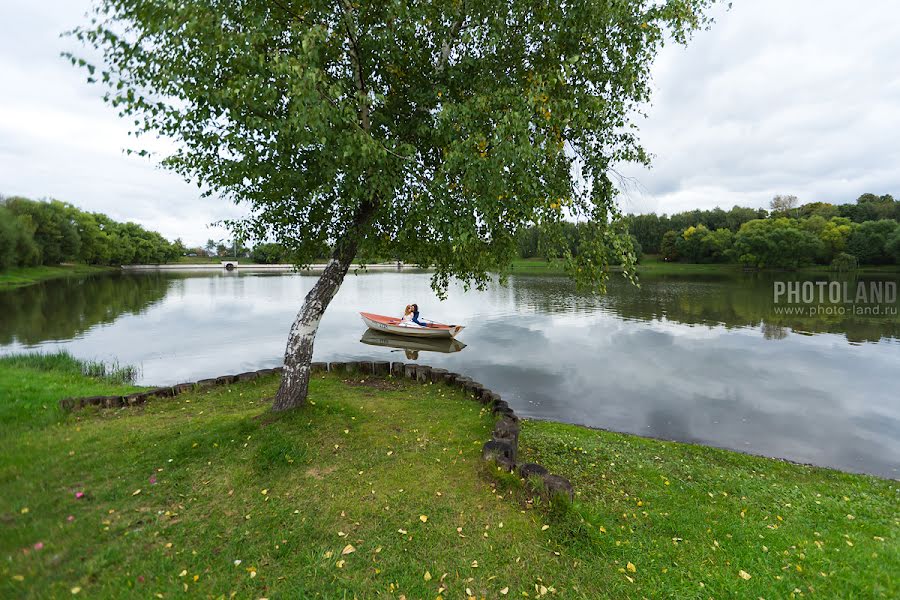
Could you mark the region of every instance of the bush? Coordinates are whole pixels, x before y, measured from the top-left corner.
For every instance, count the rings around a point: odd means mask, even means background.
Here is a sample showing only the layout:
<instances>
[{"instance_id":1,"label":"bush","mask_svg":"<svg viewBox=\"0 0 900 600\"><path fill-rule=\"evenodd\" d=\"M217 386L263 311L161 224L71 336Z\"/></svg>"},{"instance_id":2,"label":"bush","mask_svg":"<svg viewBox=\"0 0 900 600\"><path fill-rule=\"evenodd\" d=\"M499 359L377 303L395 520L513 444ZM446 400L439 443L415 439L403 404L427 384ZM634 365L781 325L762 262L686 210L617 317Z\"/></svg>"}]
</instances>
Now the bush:
<instances>
[{"instance_id":1,"label":"bush","mask_svg":"<svg viewBox=\"0 0 900 600\"><path fill-rule=\"evenodd\" d=\"M858 259L854 255L842 252L837 255L831 263L832 270L839 271L848 271L857 270L859 263Z\"/></svg>"}]
</instances>

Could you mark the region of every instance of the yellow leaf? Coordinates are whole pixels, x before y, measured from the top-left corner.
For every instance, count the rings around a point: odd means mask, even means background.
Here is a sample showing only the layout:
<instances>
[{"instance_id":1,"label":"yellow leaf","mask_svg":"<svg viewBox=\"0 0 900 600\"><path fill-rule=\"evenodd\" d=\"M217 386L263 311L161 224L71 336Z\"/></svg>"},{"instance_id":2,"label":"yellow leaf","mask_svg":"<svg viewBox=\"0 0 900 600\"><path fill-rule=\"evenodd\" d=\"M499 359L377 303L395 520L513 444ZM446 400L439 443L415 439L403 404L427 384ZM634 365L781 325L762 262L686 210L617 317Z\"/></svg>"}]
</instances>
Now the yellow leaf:
<instances>
[{"instance_id":1,"label":"yellow leaf","mask_svg":"<svg viewBox=\"0 0 900 600\"><path fill-rule=\"evenodd\" d=\"M80 593L81 591L81 587L77 586L73 587L70 589L71 594L76 595Z\"/></svg>"},{"instance_id":2,"label":"yellow leaf","mask_svg":"<svg viewBox=\"0 0 900 600\"><path fill-rule=\"evenodd\" d=\"M142 490L140 489L136 489L132 494L132 496L135 496L141 493Z\"/></svg>"},{"instance_id":3,"label":"yellow leaf","mask_svg":"<svg viewBox=\"0 0 900 600\"><path fill-rule=\"evenodd\" d=\"M22 575L16 575L12 576L13 581L14 580L20 582L24 581L25 577Z\"/></svg>"},{"instance_id":4,"label":"yellow leaf","mask_svg":"<svg viewBox=\"0 0 900 600\"><path fill-rule=\"evenodd\" d=\"M345 562L344 560L340 560L336 562L336 567L339 568L343 568Z\"/></svg>"},{"instance_id":5,"label":"yellow leaf","mask_svg":"<svg viewBox=\"0 0 900 600\"><path fill-rule=\"evenodd\" d=\"M329 550L324 554L324 558L329 559L333 556L333 552Z\"/></svg>"},{"instance_id":6,"label":"yellow leaf","mask_svg":"<svg viewBox=\"0 0 900 600\"><path fill-rule=\"evenodd\" d=\"M739 575L742 579L747 580L751 579L752 576L744 570L739 570Z\"/></svg>"},{"instance_id":7,"label":"yellow leaf","mask_svg":"<svg viewBox=\"0 0 900 600\"><path fill-rule=\"evenodd\" d=\"M500 590L500 594L503 595L504 595L508 594L509 590L509 587L505 587Z\"/></svg>"},{"instance_id":8,"label":"yellow leaf","mask_svg":"<svg viewBox=\"0 0 900 600\"><path fill-rule=\"evenodd\" d=\"M350 544L348 544L343 548L342 553L342 555L347 555L351 553L355 552L356 549Z\"/></svg>"},{"instance_id":9,"label":"yellow leaf","mask_svg":"<svg viewBox=\"0 0 900 600\"><path fill-rule=\"evenodd\" d=\"M183 570L179 573L179 577L183 577L187 575L187 570Z\"/></svg>"},{"instance_id":10,"label":"yellow leaf","mask_svg":"<svg viewBox=\"0 0 900 600\"><path fill-rule=\"evenodd\" d=\"M426 582L431 580L432 578L432 577L429 571L426 570L426 571L423 576L423 578Z\"/></svg>"},{"instance_id":11,"label":"yellow leaf","mask_svg":"<svg viewBox=\"0 0 900 600\"><path fill-rule=\"evenodd\" d=\"M635 573L636 571L636 567L633 563L629 562L628 562L626 566L627 570L632 573Z\"/></svg>"},{"instance_id":12,"label":"yellow leaf","mask_svg":"<svg viewBox=\"0 0 900 600\"><path fill-rule=\"evenodd\" d=\"M543 531L549 529L549 525L543 525L541 529Z\"/></svg>"},{"instance_id":13,"label":"yellow leaf","mask_svg":"<svg viewBox=\"0 0 900 600\"><path fill-rule=\"evenodd\" d=\"M477 568L478 567L478 563L477 560L473 560L471 564L472 569L473 568Z\"/></svg>"},{"instance_id":14,"label":"yellow leaf","mask_svg":"<svg viewBox=\"0 0 900 600\"><path fill-rule=\"evenodd\" d=\"M427 522L428 518L426 515L420 515L419 520L424 523Z\"/></svg>"}]
</instances>

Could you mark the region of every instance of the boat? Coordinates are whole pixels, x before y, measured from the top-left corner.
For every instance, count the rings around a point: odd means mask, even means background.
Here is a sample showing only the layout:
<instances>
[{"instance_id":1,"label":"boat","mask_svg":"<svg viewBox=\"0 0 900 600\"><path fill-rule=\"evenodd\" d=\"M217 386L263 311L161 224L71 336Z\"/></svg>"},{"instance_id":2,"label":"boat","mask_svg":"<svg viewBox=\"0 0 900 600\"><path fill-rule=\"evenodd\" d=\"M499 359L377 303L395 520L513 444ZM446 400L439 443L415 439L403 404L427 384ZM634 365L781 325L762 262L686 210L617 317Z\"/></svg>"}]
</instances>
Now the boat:
<instances>
[{"instance_id":1,"label":"boat","mask_svg":"<svg viewBox=\"0 0 900 600\"><path fill-rule=\"evenodd\" d=\"M439 338L428 338L404 336L383 332L379 330L367 329L361 337L360 342L369 345L393 348L413 352L425 351L443 353L452 353L461 351L467 345L459 340L447 337Z\"/></svg>"},{"instance_id":2,"label":"boat","mask_svg":"<svg viewBox=\"0 0 900 600\"><path fill-rule=\"evenodd\" d=\"M391 333L397 335L421 338L454 338L465 326L443 324L423 319L419 319L427 324L426 328L411 322L401 322L400 318L392 317L370 313L359 312L367 327L376 331Z\"/></svg>"}]
</instances>

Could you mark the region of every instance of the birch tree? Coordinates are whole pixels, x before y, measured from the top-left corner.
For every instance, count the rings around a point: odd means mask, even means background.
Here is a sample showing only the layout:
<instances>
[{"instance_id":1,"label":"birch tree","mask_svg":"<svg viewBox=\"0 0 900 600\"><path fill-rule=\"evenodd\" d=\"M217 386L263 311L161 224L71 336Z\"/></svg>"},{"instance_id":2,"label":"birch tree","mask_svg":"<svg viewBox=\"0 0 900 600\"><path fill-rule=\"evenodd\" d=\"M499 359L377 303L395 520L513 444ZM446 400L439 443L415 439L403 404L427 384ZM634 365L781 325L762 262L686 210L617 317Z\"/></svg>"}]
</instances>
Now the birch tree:
<instances>
[{"instance_id":1,"label":"birch tree","mask_svg":"<svg viewBox=\"0 0 900 600\"><path fill-rule=\"evenodd\" d=\"M565 219L588 223L590 242L581 245L577 256L565 256L568 272L583 286L602 291L610 264L624 264L626 276L633 273L634 256L616 204L612 170L623 162L648 163L648 155L638 141L634 120L650 98L650 67L663 43L686 43L693 32L707 25L710 0L303 0L96 0L89 22L72 33L94 51L95 61L68 54L72 62L88 70L88 80L106 87L105 99L132 125L136 135L156 134L174 140L176 149L161 164L196 183L203 192L246 205L249 217L229 224L248 238L281 243L302 267L309 264L325 244L332 249L328 264L304 300L287 339L282 382L272 409L286 410L305 403L315 335L323 315L352 265L363 257L400 256L432 269L432 286L440 297L454 278L469 286L483 286L493 272L506 273L515 254L517 233L536 224L551 238Z\"/></svg>"}]
</instances>

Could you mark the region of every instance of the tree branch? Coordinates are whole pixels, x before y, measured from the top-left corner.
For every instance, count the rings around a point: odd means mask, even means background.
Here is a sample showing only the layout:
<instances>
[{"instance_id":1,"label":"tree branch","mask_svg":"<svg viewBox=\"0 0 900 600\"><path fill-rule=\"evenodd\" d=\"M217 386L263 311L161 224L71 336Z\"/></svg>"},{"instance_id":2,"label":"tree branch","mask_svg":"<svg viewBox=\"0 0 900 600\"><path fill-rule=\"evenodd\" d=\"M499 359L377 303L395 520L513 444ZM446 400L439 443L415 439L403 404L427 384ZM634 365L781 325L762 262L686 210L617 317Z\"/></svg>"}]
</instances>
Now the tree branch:
<instances>
[{"instance_id":1,"label":"tree branch","mask_svg":"<svg viewBox=\"0 0 900 600\"><path fill-rule=\"evenodd\" d=\"M463 29L466 22L466 10L465 3L463 0L459 14L451 26L448 36L442 41L441 48L441 53L435 68L436 73L442 73L449 59L449 56L452 50L452 45Z\"/></svg>"},{"instance_id":2,"label":"tree branch","mask_svg":"<svg viewBox=\"0 0 900 600\"><path fill-rule=\"evenodd\" d=\"M349 45L348 52L354 67L354 77L357 90L360 97L359 114L360 125L367 133L370 129L370 124L368 100L368 91L366 87L364 74L360 59L358 39L351 26L352 24L352 16L354 9L349 0L340 0L340 6L342 10L342 18L347 34Z\"/></svg>"}]
</instances>

